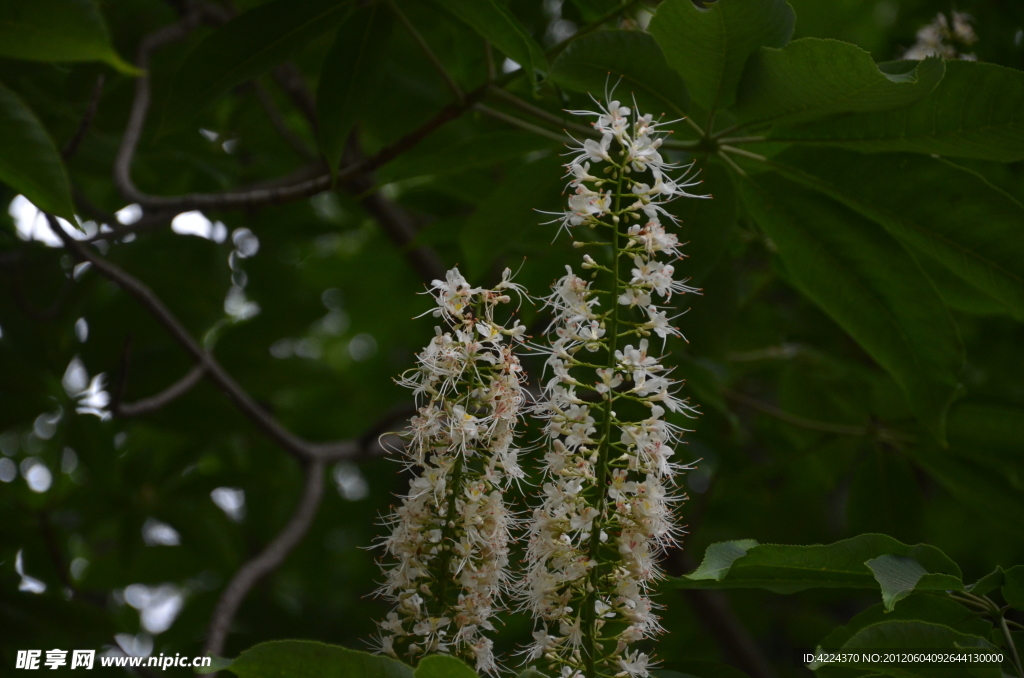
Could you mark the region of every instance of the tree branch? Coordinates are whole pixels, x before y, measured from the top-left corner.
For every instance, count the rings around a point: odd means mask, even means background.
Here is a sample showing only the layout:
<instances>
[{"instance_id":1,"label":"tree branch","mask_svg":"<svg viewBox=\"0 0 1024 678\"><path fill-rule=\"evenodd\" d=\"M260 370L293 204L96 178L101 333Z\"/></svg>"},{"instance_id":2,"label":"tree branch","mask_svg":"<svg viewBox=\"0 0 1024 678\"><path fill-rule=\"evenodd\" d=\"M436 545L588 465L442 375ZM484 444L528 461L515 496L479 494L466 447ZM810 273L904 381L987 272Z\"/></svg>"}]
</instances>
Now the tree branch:
<instances>
[{"instance_id":1,"label":"tree branch","mask_svg":"<svg viewBox=\"0 0 1024 678\"><path fill-rule=\"evenodd\" d=\"M683 592L700 619L706 624L709 631L715 637L730 660L753 678L774 678L778 675L765 657L749 632L732 610L726 596L719 591L693 589Z\"/></svg>"},{"instance_id":2,"label":"tree branch","mask_svg":"<svg viewBox=\"0 0 1024 678\"><path fill-rule=\"evenodd\" d=\"M111 410L115 416L125 418L135 417L157 411L186 393L201 381L207 371L205 365L197 364L181 378L156 395L141 399L132 403L124 403L117 399L112 399Z\"/></svg>"},{"instance_id":3,"label":"tree branch","mask_svg":"<svg viewBox=\"0 0 1024 678\"><path fill-rule=\"evenodd\" d=\"M763 402L741 393L727 389L723 389L722 394L727 398L746 405L751 408L798 427L821 432L852 436L866 436L869 430L863 426L858 426L820 422L791 414L773 405Z\"/></svg>"},{"instance_id":4,"label":"tree branch","mask_svg":"<svg viewBox=\"0 0 1024 678\"><path fill-rule=\"evenodd\" d=\"M773 405L761 401L741 393L727 389L722 389L722 395L789 424L810 430L841 435L856 436L873 436L884 442L905 442L914 443L917 439L913 436L899 431L872 425L859 426L821 422L789 413Z\"/></svg>"},{"instance_id":5,"label":"tree branch","mask_svg":"<svg viewBox=\"0 0 1024 678\"><path fill-rule=\"evenodd\" d=\"M208 352L204 350L175 316L147 286L114 264L96 254L87 246L74 240L52 215L46 215L52 230L61 238L66 248L82 260L89 261L99 273L113 281L149 311L196 363L203 366L208 376L244 415L259 429L272 440L298 459L327 461L354 457L360 452L358 444L352 441L342 441L331 443L316 443L305 440L289 431L255 401Z\"/></svg>"},{"instance_id":6,"label":"tree branch","mask_svg":"<svg viewBox=\"0 0 1024 678\"><path fill-rule=\"evenodd\" d=\"M98 107L99 100L102 94L103 88L105 81L105 75L101 73L97 78L86 109L76 131L61 151L62 159L66 162L70 160L77 152L78 148L93 120Z\"/></svg>"},{"instance_id":7,"label":"tree branch","mask_svg":"<svg viewBox=\"0 0 1024 678\"><path fill-rule=\"evenodd\" d=\"M324 465L322 460L312 460L306 464L306 481L298 504L289 522L258 556L247 562L239 569L221 595L211 619L204 649L207 654L221 655L232 622L241 604L249 592L258 581L278 567L306 534L315 517L323 495L323 477Z\"/></svg>"}]
</instances>

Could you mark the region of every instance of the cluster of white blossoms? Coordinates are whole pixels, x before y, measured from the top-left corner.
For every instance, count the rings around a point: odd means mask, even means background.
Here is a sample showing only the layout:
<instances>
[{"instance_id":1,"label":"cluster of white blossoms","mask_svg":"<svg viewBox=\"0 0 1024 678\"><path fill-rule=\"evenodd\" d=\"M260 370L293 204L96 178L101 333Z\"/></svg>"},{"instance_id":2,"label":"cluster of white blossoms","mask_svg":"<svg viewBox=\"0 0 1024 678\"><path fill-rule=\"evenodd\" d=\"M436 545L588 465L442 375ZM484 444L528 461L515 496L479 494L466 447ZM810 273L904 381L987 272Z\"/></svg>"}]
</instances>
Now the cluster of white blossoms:
<instances>
[{"instance_id":1,"label":"cluster of white blossoms","mask_svg":"<svg viewBox=\"0 0 1024 678\"><path fill-rule=\"evenodd\" d=\"M933 21L919 29L916 36L916 43L903 54L902 58L909 60L923 60L929 57L938 56L947 59L976 60L976 55L972 53L965 53L964 49L974 44L978 38L971 24L972 18L969 14L953 11L951 22L944 13L939 13Z\"/></svg>"},{"instance_id":2,"label":"cluster of white blossoms","mask_svg":"<svg viewBox=\"0 0 1024 678\"><path fill-rule=\"evenodd\" d=\"M597 117L593 125L602 138L581 143L568 167L573 192L561 220L564 230L588 229L585 235L573 233L577 246L593 246L596 256L584 255L582 265L597 282L585 280L568 266L547 301L553 311L552 337L543 349L549 379L534 410L544 422L547 440L541 505L534 510L529 534L527 571L520 585L521 604L535 616L537 627L527 660L565 678L648 675L649 657L631 646L661 631L648 590L661 573L656 560L665 548L676 543L681 531L673 514L673 504L684 498L676 488L676 474L687 468L672 459L683 429L665 420L666 411L692 413L690 406L675 393L679 385L651 349L648 337L682 336L663 306L674 295L699 292L676 278L673 263L681 259L680 243L662 222L674 223L663 204L687 194L696 181L668 176L677 166L667 163L659 152L663 137L654 119L612 101L597 112L573 112Z\"/></svg>"},{"instance_id":3,"label":"cluster of white blossoms","mask_svg":"<svg viewBox=\"0 0 1024 678\"><path fill-rule=\"evenodd\" d=\"M433 314L446 322L447 332L438 327L432 342L418 355L418 367L404 374L398 382L414 391L418 412L411 420L402 461L415 475L400 505L387 519L393 531L384 541L384 548L394 562L384 566L385 581L379 592L396 606L380 625L379 650L411 662L428 653L448 653L464 658L482 672L497 673L492 640L485 632L494 630L493 621L511 580L507 570L509 531L514 521L502 495L509 483L523 476L515 446L516 426L526 403L523 372L515 350L524 339L525 328L518 323L508 329L495 319L496 308L511 301L509 293L522 293L507 271L495 289L472 288L455 268L443 280L434 280L432 292L438 304Z\"/></svg>"}]
</instances>

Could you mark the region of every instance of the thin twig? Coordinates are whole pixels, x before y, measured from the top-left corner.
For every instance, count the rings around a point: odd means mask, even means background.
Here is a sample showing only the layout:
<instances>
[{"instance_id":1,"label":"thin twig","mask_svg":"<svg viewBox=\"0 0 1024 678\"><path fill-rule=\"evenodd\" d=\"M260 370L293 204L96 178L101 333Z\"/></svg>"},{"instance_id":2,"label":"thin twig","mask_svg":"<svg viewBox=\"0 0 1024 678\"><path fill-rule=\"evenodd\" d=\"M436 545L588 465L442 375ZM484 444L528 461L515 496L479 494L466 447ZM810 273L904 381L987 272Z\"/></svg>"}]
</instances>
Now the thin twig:
<instances>
[{"instance_id":1,"label":"thin twig","mask_svg":"<svg viewBox=\"0 0 1024 678\"><path fill-rule=\"evenodd\" d=\"M280 137L302 158L311 162L317 159L317 155L306 143L303 139L290 128L265 87L258 81L253 81L253 92L271 124Z\"/></svg>"},{"instance_id":2,"label":"thin twig","mask_svg":"<svg viewBox=\"0 0 1024 678\"><path fill-rule=\"evenodd\" d=\"M572 139L565 135L556 133L520 119L482 104L477 104L474 108L481 113L506 123L537 135L557 142L563 144L571 143Z\"/></svg>"},{"instance_id":3,"label":"thin twig","mask_svg":"<svg viewBox=\"0 0 1024 678\"><path fill-rule=\"evenodd\" d=\"M1024 666L1023 666L1011 632L1007 625L1005 615L1002 613L998 614L1000 629L1004 636L1004 639L1010 652L1013 664L1019 676L1024 678Z\"/></svg>"},{"instance_id":4,"label":"thin twig","mask_svg":"<svg viewBox=\"0 0 1024 678\"><path fill-rule=\"evenodd\" d=\"M811 430L842 435L857 436L865 436L869 432L867 427L820 422L791 414L770 404L757 400L746 395L732 390L725 389L721 392L725 397L741 403L761 412L792 425Z\"/></svg>"},{"instance_id":5,"label":"thin twig","mask_svg":"<svg viewBox=\"0 0 1024 678\"><path fill-rule=\"evenodd\" d=\"M349 458L357 455L360 447L354 442L349 440L332 443L316 443L304 440L289 431L255 401L214 358L193 337L156 294L140 281L109 261L97 255L87 246L74 240L52 215L47 215L51 228L64 242L65 247L79 258L91 262L98 272L114 282L149 311L196 363L203 365L209 377L250 421L273 441L297 458L307 460L327 460Z\"/></svg>"},{"instance_id":6,"label":"thin twig","mask_svg":"<svg viewBox=\"0 0 1024 678\"><path fill-rule=\"evenodd\" d=\"M196 364L181 378L156 395L141 399L131 403L111 402L111 411L115 416L124 418L140 416L159 410L186 393L201 381L207 370L204 364Z\"/></svg>"},{"instance_id":7,"label":"thin twig","mask_svg":"<svg viewBox=\"0 0 1024 678\"><path fill-rule=\"evenodd\" d=\"M746 172L729 157L729 155L721 151L719 151L715 154L719 157L729 165L739 176L743 177L747 176Z\"/></svg>"},{"instance_id":8,"label":"thin twig","mask_svg":"<svg viewBox=\"0 0 1024 678\"><path fill-rule=\"evenodd\" d=\"M294 64L286 63L274 68L272 72L274 79L308 121L313 132L317 133L318 125L315 97L309 89L301 72Z\"/></svg>"},{"instance_id":9,"label":"thin twig","mask_svg":"<svg viewBox=\"0 0 1024 678\"><path fill-rule=\"evenodd\" d=\"M556 56L567 47L572 41L590 33L596 30L606 23L633 9L641 4L641 0L630 0L630 1L612 8L603 15L579 29L572 35L570 39L565 40L551 47L545 51L545 55L550 59Z\"/></svg>"},{"instance_id":10,"label":"thin twig","mask_svg":"<svg viewBox=\"0 0 1024 678\"><path fill-rule=\"evenodd\" d=\"M461 88L439 59L421 34L400 9L394 0L387 0L387 3L405 28L411 35L421 50L440 75L457 101L462 102L464 94Z\"/></svg>"},{"instance_id":11,"label":"thin twig","mask_svg":"<svg viewBox=\"0 0 1024 678\"><path fill-rule=\"evenodd\" d=\"M241 604L254 585L262 578L277 568L305 535L316 516L323 494L323 477L324 465L322 460L307 461L305 484L298 504L288 523L258 556L247 562L239 569L221 595L211 618L204 649L206 653L216 656L221 655L232 622Z\"/></svg>"},{"instance_id":12,"label":"thin twig","mask_svg":"<svg viewBox=\"0 0 1024 678\"><path fill-rule=\"evenodd\" d=\"M689 589L681 592L692 606L700 621L718 643L730 662L744 671L752 678L776 678L777 673L768 661L750 632L732 609L726 595L720 591ZM697 566L685 552L678 550L676 557L685 572L692 571Z\"/></svg>"},{"instance_id":13,"label":"thin twig","mask_svg":"<svg viewBox=\"0 0 1024 678\"><path fill-rule=\"evenodd\" d=\"M741 393L723 388L722 393L725 397L741 403L761 412L792 425L811 430L841 435L856 436L872 436L881 441L892 443L904 442L911 443L916 442L917 438L912 435L886 428L873 426L857 426L816 421L789 413L773 405L763 402Z\"/></svg>"},{"instance_id":14,"label":"thin twig","mask_svg":"<svg viewBox=\"0 0 1024 678\"><path fill-rule=\"evenodd\" d=\"M102 94L105 79L105 75L101 73L97 78L91 94L89 102L77 129L74 134L63 148L61 152L62 159L67 162L75 155L91 124L97 111L99 100Z\"/></svg>"},{"instance_id":15,"label":"thin twig","mask_svg":"<svg viewBox=\"0 0 1024 678\"><path fill-rule=\"evenodd\" d=\"M719 150L729 153L733 153L752 159L762 162L768 160L765 156L736 147L727 145L721 145Z\"/></svg>"},{"instance_id":16,"label":"thin twig","mask_svg":"<svg viewBox=\"0 0 1024 678\"><path fill-rule=\"evenodd\" d=\"M558 126L563 129L573 131L579 134L591 136L598 134L592 127L566 120L550 112L531 104L502 88L493 87L488 90L488 94L494 95L506 103L528 114Z\"/></svg>"}]
</instances>

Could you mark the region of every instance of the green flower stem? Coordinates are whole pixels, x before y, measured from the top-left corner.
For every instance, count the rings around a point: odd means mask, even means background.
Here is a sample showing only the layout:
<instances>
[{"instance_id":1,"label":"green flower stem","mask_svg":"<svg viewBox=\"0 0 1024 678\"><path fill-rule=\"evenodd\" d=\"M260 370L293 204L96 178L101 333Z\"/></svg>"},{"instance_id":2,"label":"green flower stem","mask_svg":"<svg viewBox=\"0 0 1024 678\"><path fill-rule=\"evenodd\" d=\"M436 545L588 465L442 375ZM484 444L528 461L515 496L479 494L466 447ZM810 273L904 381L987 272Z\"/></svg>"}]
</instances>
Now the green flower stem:
<instances>
[{"instance_id":1,"label":"green flower stem","mask_svg":"<svg viewBox=\"0 0 1024 678\"><path fill-rule=\"evenodd\" d=\"M436 617L442 617L447 606L446 600L448 583L451 579L450 566L453 550L451 545L453 541L454 519L457 499L460 493L464 462L464 455L458 454L452 473L451 485L448 490L450 494L444 523L442 527L442 536L439 542L443 550L439 563L437 577L438 586L434 608Z\"/></svg>"},{"instance_id":2,"label":"green flower stem","mask_svg":"<svg viewBox=\"0 0 1024 678\"><path fill-rule=\"evenodd\" d=\"M603 568L600 555L602 525L609 468L609 452L611 448L611 428L614 417L612 408L616 397L614 390L609 390L605 394L604 419L602 429L596 473L596 493L595 506L597 513L592 526L589 547L589 558L595 563L590 570L588 589L583 601L583 647L586 678L599 678L596 664L598 649L595 605ZM612 278L610 296L613 309L609 314L606 334L608 338L606 368L612 370L615 366L615 353L617 349L619 315L617 301L620 291L620 236L616 222L621 211L621 192L624 175L623 165L617 165L615 200L612 222Z\"/></svg>"}]
</instances>

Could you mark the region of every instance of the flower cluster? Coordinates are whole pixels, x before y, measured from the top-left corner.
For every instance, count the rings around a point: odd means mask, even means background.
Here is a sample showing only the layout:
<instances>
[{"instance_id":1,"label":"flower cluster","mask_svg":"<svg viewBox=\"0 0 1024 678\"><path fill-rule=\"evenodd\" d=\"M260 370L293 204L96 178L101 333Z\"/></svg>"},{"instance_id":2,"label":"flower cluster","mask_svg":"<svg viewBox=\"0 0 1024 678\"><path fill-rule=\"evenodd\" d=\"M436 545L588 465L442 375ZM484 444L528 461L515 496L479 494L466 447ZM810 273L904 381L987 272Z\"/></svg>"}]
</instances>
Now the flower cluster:
<instances>
[{"instance_id":1,"label":"flower cluster","mask_svg":"<svg viewBox=\"0 0 1024 678\"><path fill-rule=\"evenodd\" d=\"M497 673L492 640L484 632L494 630L492 621L510 581L507 571L509 530L515 520L506 507L502 492L510 482L523 477L515 444L516 426L526 401L521 365L514 350L524 339L525 328L518 323L508 329L494 319L496 307L511 301L509 293L521 293L507 271L495 289L472 288L455 268L443 280L434 280L432 292L437 302L434 315L443 319L449 330L436 329L436 336L418 357L418 368L405 373L398 382L414 391L418 411L407 430L403 462L415 475L400 505L388 519L393 531L384 541L385 550L396 562L384 567L386 579L379 592L396 606L380 626L379 650L410 661L428 653L451 653L473 662L478 671Z\"/></svg>"},{"instance_id":2,"label":"flower cluster","mask_svg":"<svg viewBox=\"0 0 1024 678\"><path fill-rule=\"evenodd\" d=\"M553 337L543 348L550 377L534 410L544 422L547 441L541 505L534 511L528 547L528 571L519 588L523 606L538 620L533 643L527 651L529 661L538 661L551 672L569 678L604 676L648 676L649 657L631 646L661 631L649 594L651 583L661 575L656 558L680 536L671 505L683 498L675 490L675 477L684 467L672 459L683 429L665 420L666 410L688 414L694 411L675 393L678 384L650 347L648 337L682 336L662 306L674 295L699 292L675 277L674 263L681 259L680 242L663 224L674 220L663 205L683 195L696 181L668 176L677 167L665 161L659 150L664 140L654 119L613 101L592 115L601 138L583 141L567 166L573 191L561 221L563 230L593 229L593 235L573 233L578 245L595 247L595 256L584 255L582 267L602 284L586 280L567 266L547 302L554 311Z\"/></svg>"},{"instance_id":3,"label":"flower cluster","mask_svg":"<svg viewBox=\"0 0 1024 678\"><path fill-rule=\"evenodd\" d=\"M933 21L919 29L916 36L916 43L903 54L903 59L912 60L923 60L929 57L938 56L947 59L976 60L976 55L972 53L965 53L964 50L977 42L977 36L971 24L972 18L969 14L953 11L951 22L944 13L939 13Z\"/></svg>"}]
</instances>

